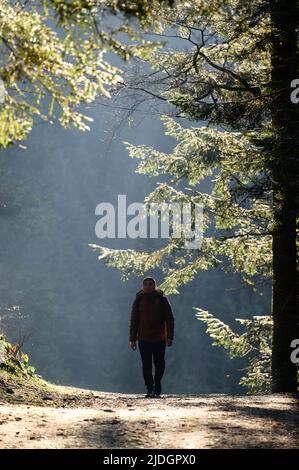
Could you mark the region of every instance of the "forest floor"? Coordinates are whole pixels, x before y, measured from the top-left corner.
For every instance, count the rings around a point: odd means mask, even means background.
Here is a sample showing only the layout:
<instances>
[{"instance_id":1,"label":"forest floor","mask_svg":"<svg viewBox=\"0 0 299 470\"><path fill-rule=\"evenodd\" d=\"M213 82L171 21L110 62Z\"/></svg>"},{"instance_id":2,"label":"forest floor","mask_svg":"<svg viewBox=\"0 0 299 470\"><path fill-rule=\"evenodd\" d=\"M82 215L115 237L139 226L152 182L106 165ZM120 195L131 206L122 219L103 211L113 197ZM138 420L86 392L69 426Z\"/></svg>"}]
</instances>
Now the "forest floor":
<instances>
[{"instance_id":1,"label":"forest floor","mask_svg":"<svg viewBox=\"0 0 299 470\"><path fill-rule=\"evenodd\" d=\"M159 399L155 398L147 399L140 395L103 392L53 385L39 379L12 378L1 371L0 376L0 448L103 448L107 449L120 448L170 448L174 449L195 448L299 448L298 428L299 424L299 398L295 395L281 394L248 396L232 395L165 395Z\"/></svg>"}]
</instances>

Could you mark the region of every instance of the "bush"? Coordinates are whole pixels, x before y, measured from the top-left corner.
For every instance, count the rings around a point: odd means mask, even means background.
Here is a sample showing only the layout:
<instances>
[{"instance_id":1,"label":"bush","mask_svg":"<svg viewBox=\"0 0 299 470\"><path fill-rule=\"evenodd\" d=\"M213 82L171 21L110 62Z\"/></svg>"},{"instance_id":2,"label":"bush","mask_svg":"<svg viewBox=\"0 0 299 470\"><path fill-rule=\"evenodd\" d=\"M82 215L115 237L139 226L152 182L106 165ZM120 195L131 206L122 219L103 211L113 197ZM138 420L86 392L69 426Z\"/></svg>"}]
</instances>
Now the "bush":
<instances>
[{"instance_id":1,"label":"bush","mask_svg":"<svg viewBox=\"0 0 299 470\"><path fill-rule=\"evenodd\" d=\"M244 328L244 332L240 334L235 333L230 327L220 320L216 318L210 313L199 308L193 308L197 311L196 318L207 325L206 331L214 341L212 345L223 347L227 352L230 358L241 357L246 357L249 365L245 368L246 374L240 379L239 384L247 388L249 393L270 393L271 389L271 374L270 370L271 362L271 346L273 321L271 316L255 316L250 319L236 319Z\"/></svg>"},{"instance_id":2,"label":"bush","mask_svg":"<svg viewBox=\"0 0 299 470\"><path fill-rule=\"evenodd\" d=\"M27 376L35 376L35 368L29 364L29 356L20 349L23 347L24 340L14 344L8 342L4 334L0 334L0 369L5 370L8 372L16 375L20 373Z\"/></svg>"}]
</instances>

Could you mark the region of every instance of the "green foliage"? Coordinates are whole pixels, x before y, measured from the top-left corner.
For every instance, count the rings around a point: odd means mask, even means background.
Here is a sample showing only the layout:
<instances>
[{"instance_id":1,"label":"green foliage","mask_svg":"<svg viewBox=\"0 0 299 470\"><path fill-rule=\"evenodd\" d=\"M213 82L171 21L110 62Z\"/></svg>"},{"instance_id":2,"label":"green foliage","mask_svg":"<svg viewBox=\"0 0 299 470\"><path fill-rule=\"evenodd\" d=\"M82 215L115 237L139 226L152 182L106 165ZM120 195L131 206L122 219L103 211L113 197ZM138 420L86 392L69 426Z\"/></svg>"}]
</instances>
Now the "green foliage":
<instances>
[{"instance_id":1,"label":"green foliage","mask_svg":"<svg viewBox=\"0 0 299 470\"><path fill-rule=\"evenodd\" d=\"M169 293L175 293L180 285L188 283L202 270L218 266L241 273L248 284L252 283L251 278L258 274L268 278L271 274L271 245L270 226L272 218L272 212L268 193L258 199L253 195L244 196L249 187L258 179L262 185L263 158L258 148L251 143L251 133L226 132L204 126L185 128L170 117L164 117L165 134L176 139L176 144L172 152L168 154L149 147L127 144L130 156L141 160L136 171L154 176L167 174L172 180L168 183L159 183L154 191L146 197L144 203L176 203L180 202L199 203L203 205L203 223L204 239L200 250L187 250L183 248L181 239L171 239L166 247L152 253L111 250L95 245L91 246L101 253L100 257L110 266L116 267L125 273L129 273L129 266L136 275L159 266L165 274L165 281L162 286ZM213 175L213 187L208 186L205 192L201 183ZM186 184L184 190L178 189L177 185L183 180ZM213 235L208 237L207 232ZM242 203L243 197L246 202Z\"/></svg>"},{"instance_id":2,"label":"green foliage","mask_svg":"<svg viewBox=\"0 0 299 470\"><path fill-rule=\"evenodd\" d=\"M155 12L159 10L161 6L171 6L174 4L174 0L109 0L105 1L99 0L49 0L51 1L42 0L45 5L50 4L55 10L60 19L61 22L66 22L71 19L81 24L82 20L88 21L88 17L97 13L100 7L104 11L111 11L115 13L122 13L129 17L136 17L143 21L153 18Z\"/></svg>"},{"instance_id":3,"label":"green foliage","mask_svg":"<svg viewBox=\"0 0 299 470\"><path fill-rule=\"evenodd\" d=\"M139 2L97 2L86 0L79 0L68 2L57 0L42 0L42 7L34 2L12 2L8 0L2 0L0 14L0 48L1 54L0 77L5 87L4 102L0 104L0 147L6 147L16 141L25 139L35 122L41 120L51 122L57 120L65 127L73 126L82 130L89 130L88 123L93 120L80 110L80 105L93 102L98 95L110 96L109 88L121 80L121 70L105 59L105 54L113 53L126 60L133 56L146 59L159 45L142 39L125 44L117 38L120 33L124 33L130 38L131 29L125 20L113 30L109 30L102 24L103 16L120 11L130 10L137 5L137 9L132 10L132 15L137 15ZM141 8L140 19L144 13ZM135 32L134 39L139 37Z\"/></svg>"},{"instance_id":4,"label":"green foliage","mask_svg":"<svg viewBox=\"0 0 299 470\"><path fill-rule=\"evenodd\" d=\"M161 97L175 107L180 119L165 115L161 118L167 136L173 139L173 149L168 153L149 146L126 143L130 157L140 160L135 172L155 177L160 176L168 179L167 183L157 183L156 189L146 197L144 202L168 203L183 202L203 204L203 244L199 250L186 250L183 246L183 240L170 238L168 245L152 253L111 250L99 245L91 246L100 253L99 259L123 272L126 279L129 274L129 262L132 273L139 274L158 267L162 270L165 280L161 287L168 293L178 293L179 286L188 283L204 270L215 267L241 274L245 282L252 286L256 277L270 278L272 274L272 228L273 223L272 194L275 184L270 174L271 148L275 139L271 123L271 99L269 93L269 81L271 73L270 51L271 46L269 10L264 8L264 2L256 0L251 4L229 0L213 2L196 1L196 8L188 2L178 2L174 8L166 10L160 20L161 37L174 36L186 47L179 48L169 46L155 51L149 58L155 77L153 88L150 81L144 80L143 88ZM200 121L200 125L191 126L187 119Z\"/></svg>"},{"instance_id":5,"label":"green foliage","mask_svg":"<svg viewBox=\"0 0 299 470\"><path fill-rule=\"evenodd\" d=\"M21 350L22 346L22 343L17 343L13 344L7 341L6 337L2 334L0 334L0 369L6 370L8 372L16 375L21 374L27 376L34 376L36 369L29 362L29 356Z\"/></svg>"},{"instance_id":6,"label":"green foliage","mask_svg":"<svg viewBox=\"0 0 299 470\"><path fill-rule=\"evenodd\" d=\"M242 334L238 334L232 330L229 326L206 311L196 307L197 312L196 317L207 326L206 331L213 340L213 345L223 347L231 358L244 357L248 360L248 366L245 368L246 374L240 379L239 384L247 388L249 393L269 393L271 389L271 376L270 372L271 352L272 324L272 316L255 316L251 319L236 319L243 327L244 331Z\"/></svg>"}]
</instances>

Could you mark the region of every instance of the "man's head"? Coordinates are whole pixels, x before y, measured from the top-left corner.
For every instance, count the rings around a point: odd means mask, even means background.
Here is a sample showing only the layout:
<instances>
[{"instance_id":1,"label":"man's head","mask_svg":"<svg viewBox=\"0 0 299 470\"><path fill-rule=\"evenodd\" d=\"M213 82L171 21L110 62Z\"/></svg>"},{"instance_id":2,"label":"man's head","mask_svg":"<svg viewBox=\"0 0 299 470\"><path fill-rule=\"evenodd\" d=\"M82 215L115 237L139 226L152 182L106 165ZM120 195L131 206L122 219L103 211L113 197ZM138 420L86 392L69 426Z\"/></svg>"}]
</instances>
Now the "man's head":
<instances>
[{"instance_id":1,"label":"man's head","mask_svg":"<svg viewBox=\"0 0 299 470\"><path fill-rule=\"evenodd\" d=\"M143 291L146 293L150 293L154 291L156 286L156 282L154 278L151 277L147 277L143 279Z\"/></svg>"}]
</instances>

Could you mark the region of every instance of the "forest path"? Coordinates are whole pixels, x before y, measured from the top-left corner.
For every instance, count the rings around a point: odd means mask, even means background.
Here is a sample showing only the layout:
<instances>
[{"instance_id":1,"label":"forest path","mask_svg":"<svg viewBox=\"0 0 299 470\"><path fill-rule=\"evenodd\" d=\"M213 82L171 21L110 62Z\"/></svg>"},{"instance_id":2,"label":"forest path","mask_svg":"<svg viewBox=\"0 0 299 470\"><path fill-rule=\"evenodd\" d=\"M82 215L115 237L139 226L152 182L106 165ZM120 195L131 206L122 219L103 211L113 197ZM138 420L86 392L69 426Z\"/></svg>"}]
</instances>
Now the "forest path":
<instances>
[{"instance_id":1,"label":"forest path","mask_svg":"<svg viewBox=\"0 0 299 470\"><path fill-rule=\"evenodd\" d=\"M293 395L243 396L213 395L166 395L158 399L146 399L141 395L135 395L88 391L77 389L80 394L79 404L73 387L68 389L73 391L65 398L66 402L61 406L47 406L52 397L45 397L45 406L0 403L0 448L179 448L299 448L298 427L299 423L298 398Z\"/></svg>"}]
</instances>

